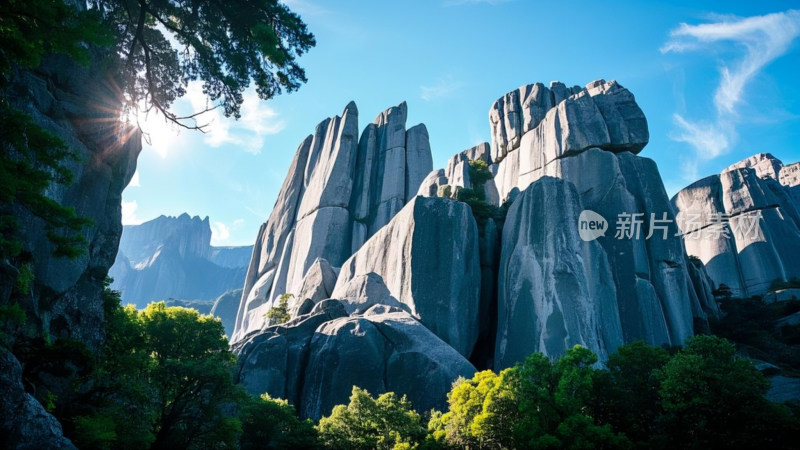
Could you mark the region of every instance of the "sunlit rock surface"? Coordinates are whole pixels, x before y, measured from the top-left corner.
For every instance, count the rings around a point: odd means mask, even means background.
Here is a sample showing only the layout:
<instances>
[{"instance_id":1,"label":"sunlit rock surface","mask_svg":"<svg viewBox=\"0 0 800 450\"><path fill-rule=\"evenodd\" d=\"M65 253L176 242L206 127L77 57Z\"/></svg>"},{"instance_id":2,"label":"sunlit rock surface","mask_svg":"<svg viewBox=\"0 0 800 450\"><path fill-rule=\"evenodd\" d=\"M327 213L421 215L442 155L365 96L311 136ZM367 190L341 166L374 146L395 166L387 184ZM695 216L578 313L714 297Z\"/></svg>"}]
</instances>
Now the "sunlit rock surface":
<instances>
[{"instance_id":1,"label":"sunlit rock surface","mask_svg":"<svg viewBox=\"0 0 800 450\"><path fill-rule=\"evenodd\" d=\"M407 107L404 102L381 113L364 129L359 138L358 113L355 103L350 102L341 115L323 121L299 146L272 213L260 230L245 281L233 339L238 340L266 325L264 315L282 294L289 293L298 298L307 272L318 258L324 259L333 267L339 267L371 236L390 221L416 193L420 182L433 169L427 130L422 124L406 130Z\"/></svg>"},{"instance_id":2,"label":"sunlit rock surface","mask_svg":"<svg viewBox=\"0 0 800 450\"><path fill-rule=\"evenodd\" d=\"M737 296L761 295L768 291L774 281L786 281L800 276L800 218L796 194L797 178L797 164L784 167L781 161L768 154L758 154L732 165L721 173L704 178L679 191L672 199L683 232L687 252L697 257L705 264L708 274L717 286L724 284Z\"/></svg>"}]
</instances>

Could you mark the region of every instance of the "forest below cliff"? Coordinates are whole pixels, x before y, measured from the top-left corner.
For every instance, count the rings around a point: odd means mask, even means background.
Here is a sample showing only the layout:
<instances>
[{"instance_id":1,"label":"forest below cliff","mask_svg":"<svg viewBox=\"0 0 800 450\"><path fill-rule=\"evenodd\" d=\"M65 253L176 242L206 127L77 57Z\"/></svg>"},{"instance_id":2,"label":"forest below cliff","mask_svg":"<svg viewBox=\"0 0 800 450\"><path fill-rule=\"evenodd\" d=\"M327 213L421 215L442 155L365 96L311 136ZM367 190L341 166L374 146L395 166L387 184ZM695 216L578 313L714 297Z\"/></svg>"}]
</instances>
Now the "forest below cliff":
<instances>
[{"instance_id":1,"label":"forest below cliff","mask_svg":"<svg viewBox=\"0 0 800 450\"><path fill-rule=\"evenodd\" d=\"M794 448L800 427L800 404L779 405L764 398L770 383L751 361L737 355L737 344L716 335L698 335L679 348L660 348L637 342L620 347L600 369L596 354L577 346L555 361L539 353L500 373L487 370L456 380L447 396L447 410L417 411L406 398L390 392L375 396L354 385L349 403L334 407L331 413L316 422L299 418L294 407L284 399L251 396L233 382L237 359L229 350L219 319L201 315L194 310L154 303L143 310L120 306L118 293L107 289L104 296L106 341L100 352L93 353L76 341L60 340L27 349L24 377L43 386L49 378L68 378L72 383L57 396L44 390L36 395L64 426L64 432L78 448L94 449L179 448L329 448L333 449L478 448L715 448L719 446L742 448ZM787 311L800 309L800 301L768 306L760 298L744 299L726 298L727 318L713 324L721 334L742 340L738 347L746 346L789 361L794 370L799 370L798 325L776 328L774 319ZM284 320L286 311L274 310L271 316Z\"/></svg>"}]
</instances>

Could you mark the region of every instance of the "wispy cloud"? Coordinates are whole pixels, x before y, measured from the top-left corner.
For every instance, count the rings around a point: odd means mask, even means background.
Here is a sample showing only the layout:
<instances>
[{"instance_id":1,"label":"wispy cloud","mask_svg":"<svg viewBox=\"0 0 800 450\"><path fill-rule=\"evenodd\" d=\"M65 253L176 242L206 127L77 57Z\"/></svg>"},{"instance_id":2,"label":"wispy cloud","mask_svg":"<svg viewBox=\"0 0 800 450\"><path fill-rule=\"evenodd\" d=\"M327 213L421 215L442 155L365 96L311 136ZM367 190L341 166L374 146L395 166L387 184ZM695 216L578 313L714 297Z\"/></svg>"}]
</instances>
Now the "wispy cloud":
<instances>
[{"instance_id":1,"label":"wispy cloud","mask_svg":"<svg viewBox=\"0 0 800 450\"><path fill-rule=\"evenodd\" d=\"M690 121L676 113L673 118L677 131L670 137L674 140L687 143L695 150L695 161L686 160L684 174L687 178L695 174L698 161L710 160L729 151L738 138L734 128L740 119L739 108L744 100L745 88L764 67L787 52L793 42L800 34L800 11L791 10L784 12L746 18L730 17L719 17L714 22L697 25L681 24L670 33L670 39L659 49L663 53L677 53L701 50L725 43L732 43L744 49L744 55L740 60L722 63L719 69L720 75L719 83L714 93L715 118L709 121Z\"/></svg>"},{"instance_id":2,"label":"wispy cloud","mask_svg":"<svg viewBox=\"0 0 800 450\"><path fill-rule=\"evenodd\" d=\"M142 223L142 220L136 216L136 210L138 209L138 205L136 201L132 201L128 202L123 200L121 204L122 208L122 219L121 221L123 225L137 225Z\"/></svg>"},{"instance_id":3,"label":"wispy cloud","mask_svg":"<svg viewBox=\"0 0 800 450\"><path fill-rule=\"evenodd\" d=\"M464 82L455 80L450 74L446 77L439 79L437 83L431 86L420 86L420 96L424 101L429 101L450 96L455 92L465 86Z\"/></svg>"}]
</instances>

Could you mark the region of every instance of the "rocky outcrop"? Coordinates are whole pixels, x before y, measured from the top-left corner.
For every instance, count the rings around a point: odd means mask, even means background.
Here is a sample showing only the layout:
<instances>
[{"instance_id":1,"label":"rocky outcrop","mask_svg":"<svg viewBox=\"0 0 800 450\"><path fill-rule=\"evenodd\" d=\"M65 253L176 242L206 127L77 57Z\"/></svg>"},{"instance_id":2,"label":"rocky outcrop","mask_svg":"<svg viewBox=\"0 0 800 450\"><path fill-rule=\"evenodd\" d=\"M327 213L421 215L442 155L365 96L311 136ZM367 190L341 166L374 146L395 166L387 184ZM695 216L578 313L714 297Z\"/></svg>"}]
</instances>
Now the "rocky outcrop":
<instances>
[{"instance_id":1,"label":"rocky outcrop","mask_svg":"<svg viewBox=\"0 0 800 450\"><path fill-rule=\"evenodd\" d=\"M534 351L557 357L576 344L584 345L605 358L621 344L641 340L653 345L678 345L694 333L694 326L719 313L712 295L713 283L701 262L688 258L676 225L673 210L654 162L637 155L648 141L647 123L632 94L615 82L596 81L583 88L534 84L506 94L490 110L492 144L482 144L454 155L441 170L411 170L411 166L429 166L427 132L422 126L405 131L405 105L387 110L364 130L356 146L352 141L348 120L356 114L350 105L340 117L327 120L300 146L273 213L260 232L238 314L233 346L240 357L239 378L250 392L289 398L306 417L319 417L347 398L354 384L376 393L389 390L408 395L419 409L436 405L455 376L474 372L474 365L497 370L511 366ZM488 205L452 201L460 189L474 189L471 161L485 162L494 178L483 184ZM284 291L293 294L292 319L286 324L268 326L262 317ZM586 209L602 220L605 234L586 238L581 224ZM324 208L336 217L315 228L302 222ZM626 216L636 223L618 237L608 228Z\"/></svg>"},{"instance_id":2,"label":"rocky outcrop","mask_svg":"<svg viewBox=\"0 0 800 450\"><path fill-rule=\"evenodd\" d=\"M274 397L285 398L298 407L301 416L316 419L329 414L334 405L346 402L354 383L374 393L390 391L407 396L420 412L442 407L452 381L460 376L471 377L475 370L460 354L438 338L407 313L378 304L361 315L348 317L344 305L336 300L324 300L316 305L312 311L285 324L268 327L263 332L236 343L233 348L239 355L239 380L248 392L255 394L268 393Z\"/></svg>"},{"instance_id":3,"label":"rocky outcrop","mask_svg":"<svg viewBox=\"0 0 800 450\"><path fill-rule=\"evenodd\" d=\"M800 249L800 211L793 195L793 170L789 169L784 176L784 165L770 154L758 154L732 165L721 173L704 178L679 191L672 200L688 253L697 257L704 263L708 274L717 286L723 284L729 287L735 296L761 295L767 292L774 281L786 281L800 276L800 262L796 257Z\"/></svg>"},{"instance_id":4,"label":"rocky outcrop","mask_svg":"<svg viewBox=\"0 0 800 450\"><path fill-rule=\"evenodd\" d=\"M245 282L233 340L241 339L248 333L259 330L265 323L264 315L280 295L291 292L297 299L307 273L318 257L324 259L333 267L338 267L378 230L386 224L416 194L419 184L432 167L428 134L423 124L406 130L407 108L405 102L383 112L358 135L358 109L351 101L341 115L323 121L300 145L270 217L260 230Z\"/></svg>"},{"instance_id":5,"label":"rocky outcrop","mask_svg":"<svg viewBox=\"0 0 800 450\"><path fill-rule=\"evenodd\" d=\"M627 152L638 153L648 143L649 135L646 118L630 92L615 81L596 80L582 89L577 87L567 88L562 83L552 82L549 90L539 83L522 87L505 95L494 104L490 111L490 122L492 129L491 157L493 165L490 169L495 176L495 183L501 203L518 190L524 190L529 184L542 176L547 165L563 157L578 153L589 148L599 148L612 152Z\"/></svg>"},{"instance_id":6,"label":"rocky outcrop","mask_svg":"<svg viewBox=\"0 0 800 450\"><path fill-rule=\"evenodd\" d=\"M586 346L603 358L624 341L612 269L601 245L596 241L583 242L578 233L578 217L583 208L581 200L573 184L560 179L545 177L532 184L514 202L509 211L502 239L499 279L498 331L495 354L495 368L510 367L536 351L556 358L574 345Z\"/></svg>"},{"instance_id":7,"label":"rocky outcrop","mask_svg":"<svg viewBox=\"0 0 800 450\"><path fill-rule=\"evenodd\" d=\"M133 175L141 145L140 134L136 128L119 122L121 100L110 75L100 65L82 66L63 56L50 56L35 71L19 72L11 82L8 93L9 100L22 111L31 115L36 123L60 138L77 154L78 160L66 163L75 180L68 186L53 183L45 194L61 205L75 208L77 215L91 219L93 224L81 231L88 244L88 251L76 258L56 257L42 220L19 208L14 213L23 234L24 251L32 255L34 280L30 297L18 301L26 311L28 323L45 330L52 338L69 337L77 339L92 347L98 346L102 337L103 305L102 298L103 280L114 259L121 231L121 193ZM9 298L1 298L0 304L6 304Z\"/></svg>"},{"instance_id":8,"label":"rocky outcrop","mask_svg":"<svg viewBox=\"0 0 800 450\"><path fill-rule=\"evenodd\" d=\"M362 313L374 304L380 303L400 306L416 318L436 335L466 357L470 356L476 343L480 320L479 313L480 291L480 268L477 227L468 206L448 199L416 197L410 201L394 219L365 243L360 250L343 264L331 297L343 300L349 313ZM384 291L379 293L381 284Z\"/></svg>"},{"instance_id":9,"label":"rocky outcrop","mask_svg":"<svg viewBox=\"0 0 800 450\"><path fill-rule=\"evenodd\" d=\"M78 216L89 218L92 223L80 232L88 243L86 252L74 259L53 255L54 246L49 240L44 222L17 205L11 205L11 212L20 226L23 250L29 257L34 278L28 294L14 297L10 287L18 272L5 262L0 269L0 305L19 304L25 311L28 330L54 339L69 338L75 339L96 350L102 342L103 316L103 281L114 259L121 232L121 193L132 177L141 147L140 134L136 128L119 121L122 100L115 79L114 68L103 62L101 53L92 48L92 64L83 66L64 56L47 56L36 70L18 72L9 80L2 95L16 108L30 115L37 124L58 137L77 154L77 160L66 162L75 179L70 185L53 184L46 189L46 195L59 204L74 208ZM70 442L61 436L61 427L36 400L24 392L18 361L5 351L0 360L1 417L0 446L11 448L73 448Z\"/></svg>"},{"instance_id":10,"label":"rocky outcrop","mask_svg":"<svg viewBox=\"0 0 800 450\"><path fill-rule=\"evenodd\" d=\"M598 80L581 89L554 82L549 90L540 84L523 87L498 100L489 113L492 127L492 164L490 168L501 201L513 201L503 230L502 249L498 277L498 326L494 368L508 367L535 350L555 357L578 342L603 355L614 351L618 345L640 339L653 345L678 344L693 333L694 317L701 321L718 312L700 275L692 278L690 265L674 222L674 215L656 167L652 160L636 156L648 142L647 122L631 93L617 83ZM578 231L580 212L587 208L603 217L606 232L590 244L581 241ZM637 228L620 237L609 231L621 217L636 218Z\"/></svg>"},{"instance_id":11,"label":"rocky outcrop","mask_svg":"<svg viewBox=\"0 0 800 450\"><path fill-rule=\"evenodd\" d=\"M123 303L131 303L142 309L150 302L168 299L195 300L205 300L211 302L223 293L241 287L252 250L252 246L234 247L214 247L210 246L211 230L208 218L192 217L185 213L178 217L162 216L139 225L129 225L124 227L116 260L108 275L113 278L112 288L121 292Z\"/></svg>"},{"instance_id":12,"label":"rocky outcrop","mask_svg":"<svg viewBox=\"0 0 800 450\"><path fill-rule=\"evenodd\" d=\"M435 170L428 174L419 186L418 195L429 197L441 196L446 197L454 197L459 188L474 188L473 184L470 178L470 161L482 161L488 165L491 164L490 153L490 145L485 142L458 153L449 159L444 169ZM497 205L501 202L493 178L483 185L484 194L487 201L491 204Z\"/></svg>"},{"instance_id":13,"label":"rocky outcrop","mask_svg":"<svg viewBox=\"0 0 800 450\"><path fill-rule=\"evenodd\" d=\"M30 394L24 390L22 382L22 369L20 364L14 356L4 348L0 346L0 447L28 450L49 449L75 449L71 441L63 436L61 424Z\"/></svg>"}]
</instances>

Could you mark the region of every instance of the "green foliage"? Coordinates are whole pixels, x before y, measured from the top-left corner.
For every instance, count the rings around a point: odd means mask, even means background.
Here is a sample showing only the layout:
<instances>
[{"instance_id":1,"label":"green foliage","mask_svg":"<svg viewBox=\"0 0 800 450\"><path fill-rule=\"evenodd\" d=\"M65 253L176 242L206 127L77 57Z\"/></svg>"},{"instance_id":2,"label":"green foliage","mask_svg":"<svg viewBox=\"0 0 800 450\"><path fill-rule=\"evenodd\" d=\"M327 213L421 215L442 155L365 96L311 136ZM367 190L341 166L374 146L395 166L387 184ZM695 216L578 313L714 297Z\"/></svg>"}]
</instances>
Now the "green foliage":
<instances>
[{"instance_id":1,"label":"green foliage","mask_svg":"<svg viewBox=\"0 0 800 450\"><path fill-rule=\"evenodd\" d=\"M405 397L399 398L393 393L385 393L375 399L366 391L354 385L349 404L336 406L329 417L322 417L317 427L321 443L327 448L336 449L415 449L425 438L425 429L421 424L421 418L413 409L411 404Z\"/></svg>"},{"instance_id":2,"label":"green foliage","mask_svg":"<svg viewBox=\"0 0 800 450\"><path fill-rule=\"evenodd\" d=\"M592 367L597 357L585 348L575 347L554 363L542 354L532 354L524 362L497 375L489 371L480 372L471 380L459 380L448 395L449 411L440 416L434 414L429 425L433 441L456 447L497 448L623 448L630 445L626 437L613 431L609 425L599 424L587 409L595 396L594 385L600 371Z\"/></svg>"},{"instance_id":3,"label":"green foliage","mask_svg":"<svg viewBox=\"0 0 800 450\"><path fill-rule=\"evenodd\" d=\"M787 408L771 403L763 397L769 382L747 360L736 357L733 344L719 337L699 336L688 341L684 349L674 353L639 342L620 347L608 360L608 370L596 368L597 357L585 348L575 347L555 362L540 354L531 355L522 363L496 374L490 371L479 372L470 380L458 380L448 395L449 410L443 413L433 411L428 426L427 448L717 448L792 448L800 422Z\"/></svg>"},{"instance_id":4,"label":"green foliage","mask_svg":"<svg viewBox=\"0 0 800 450\"><path fill-rule=\"evenodd\" d=\"M97 449L110 450L114 448L114 444L118 438L116 431L117 425L113 418L105 415L96 414L91 416L84 416L76 417L74 421L75 423L74 440L84 444L85 448L93 448Z\"/></svg>"},{"instance_id":5,"label":"green foliage","mask_svg":"<svg viewBox=\"0 0 800 450\"><path fill-rule=\"evenodd\" d=\"M469 169L471 188L461 188L456 191L456 199L469 205L477 224L482 229L490 218L494 217L497 212L497 208L487 202L485 196L484 186L486 182L492 178L487 165L483 160L471 160Z\"/></svg>"},{"instance_id":6,"label":"green foliage","mask_svg":"<svg viewBox=\"0 0 800 450\"><path fill-rule=\"evenodd\" d=\"M720 319L710 321L711 330L715 334L735 342L739 350L750 357L768 362L782 367L788 376L800 376L800 325L784 325L779 327L776 323L779 319L800 311L800 301L795 300L767 303L760 297L742 298L727 297L718 301L723 314Z\"/></svg>"},{"instance_id":7,"label":"green foliage","mask_svg":"<svg viewBox=\"0 0 800 450\"><path fill-rule=\"evenodd\" d=\"M260 99L269 99L285 90L289 92L296 90L306 79L304 71L295 60L315 44L314 38L300 18L283 3L276 0L230 0L222 2L195 0L186 1L108 0L88 0L89 6L102 15L104 25L113 32L116 39L113 53L120 56L120 82L129 99L128 106L134 108L141 103L148 110L155 109L177 124L193 129L196 114L180 117L169 110L171 104L185 93L188 82L202 79L204 93L214 102L219 101L226 116L240 117L240 106L243 100L243 92L253 80Z\"/></svg>"},{"instance_id":8,"label":"green foliage","mask_svg":"<svg viewBox=\"0 0 800 450\"><path fill-rule=\"evenodd\" d=\"M279 296L278 300L279 304L269 309L265 315L266 318L270 319L272 324L281 324L289 321L291 318L289 311L288 303L289 299L293 297L293 294L286 293Z\"/></svg>"},{"instance_id":9,"label":"green foliage","mask_svg":"<svg viewBox=\"0 0 800 450\"><path fill-rule=\"evenodd\" d=\"M615 430L622 430L638 446L654 446L660 439L658 418L663 414L659 391L663 376L663 368L670 358L670 354L663 348L650 346L640 341L617 348L617 352L610 356L607 364L608 370L596 379L597 396L593 406L602 422L611 424Z\"/></svg>"},{"instance_id":10,"label":"green foliage","mask_svg":"<svg viewBox=\"0 0 800 450\"><path fill-rule=\"evenodd\" d=\"M242 425L230 407L242 399L242 393L233 383L232 375L236 358L231 354L219 320L185 308L165 306L163 302L150 304L145 310L137 311L134 306L120 307L118 293L107 289L103 297L106 314L106 339L95 370L84 378L89 389L60 418L65 424L65 431L80 448L172 448L179 449L235 446Z\"/></svg>"},{"instance_id":11,"label":"green foliage","mask_svg":"<svg viewBox=\"0 0 800 450\"><path fill-rule=\"evenodd\" d=\"M84 65L89 63L89 53L85 44L92 43L111 44L111 35L100 23L98 16L95 12L81 12L59 0L0 0L0 50L0 73L6 76L16 67L35 68L40 64L43 57L49 53L65 54Z\"/></svg>"},{"instance_id":12,"label":"green foliage","mask_svg":"<svg viewBox=\"0 0 800 450\"><path fill-rule=\"evenodd\" d=\"M242 433L240 443L240 450L273 449L312 449L318 447L317 434L313 424L310 420L301 421L297 418L295 409L286 400L274 399L267 394L263 394L260 398L247 397L240 413L242 425Z\"/></svg>"},{"instance_id":13,"label":"green foliage","mask_svg":"<svg viewBox=\"0 0 800 450\"><path fill-rule=\"evenodd\" d=\"M781 447L789 445L798 429L797 419L792 417L786 408L769 402L763 397L770 385L765 377L758 372L749 361L736 356L734 345L725 339L712 336L698 336L688 341L685 348L664 365L664 378L659 392L664 413L662 423L670 444L680 448L709 448L723 442L732 448Z\"/></svg>"},{"instance_id":14,"label":"green foliage","mask_svg":"<svg viewBox=\"0 0 800 450\"><path fill-rule=\"evenodd\" d=\"M30 285L34 279L34 275L29 262L25 264L22 264L19 268L19 274L16 279L15 286L15 290L20 293L26 295L30 293Z\"/></svg>"}]
</instances>

